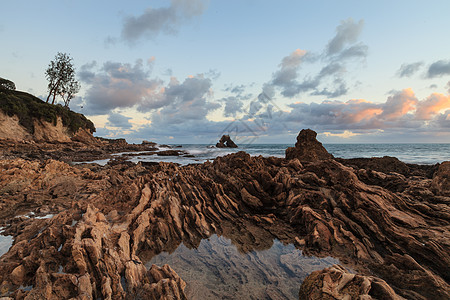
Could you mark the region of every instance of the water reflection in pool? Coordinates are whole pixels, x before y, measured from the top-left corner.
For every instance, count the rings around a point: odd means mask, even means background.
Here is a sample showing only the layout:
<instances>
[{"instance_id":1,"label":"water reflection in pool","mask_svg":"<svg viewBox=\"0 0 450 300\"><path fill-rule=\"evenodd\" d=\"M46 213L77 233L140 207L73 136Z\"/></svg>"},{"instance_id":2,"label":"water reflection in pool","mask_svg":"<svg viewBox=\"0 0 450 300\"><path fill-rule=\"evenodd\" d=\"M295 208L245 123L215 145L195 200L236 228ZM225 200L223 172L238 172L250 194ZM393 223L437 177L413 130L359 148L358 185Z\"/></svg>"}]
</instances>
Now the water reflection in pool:
<instances>
[{"instance_id":1,"label":"water reflection in pool","mask_svg":"<svg viewBox=\"0 0 450 300\"><path fill-rule=\"evenodd\" d=\"M13 237L8 235L6 236L2 234L0 234L0 256L2 256L4 254L9 250L13 243ZM0 227L0 233L4 231L4 227Z\"/></svg>"},{"instance_id":2,"label":"water reflection in pool","mask_svg":"<svg viewBox=\"0 0 450 300\"><path fill-rule=\"evenodd\" d=\"M189 299L298 299L298 292L302 281L313 271L322 269L339 262L331 257L323 258L302 256L302 251L297 249L292 244L284 245L279 240L274 240L271 248L267 250L254 251L244 254L238 251L229 239L214 234L208 239L203 239L197 249L189 249L182 244L172 254L162 253L152 258L146 265L149 269L153 263L160 266L168 263L187 284L185 291Z\"/></svg>"}]
</instances>

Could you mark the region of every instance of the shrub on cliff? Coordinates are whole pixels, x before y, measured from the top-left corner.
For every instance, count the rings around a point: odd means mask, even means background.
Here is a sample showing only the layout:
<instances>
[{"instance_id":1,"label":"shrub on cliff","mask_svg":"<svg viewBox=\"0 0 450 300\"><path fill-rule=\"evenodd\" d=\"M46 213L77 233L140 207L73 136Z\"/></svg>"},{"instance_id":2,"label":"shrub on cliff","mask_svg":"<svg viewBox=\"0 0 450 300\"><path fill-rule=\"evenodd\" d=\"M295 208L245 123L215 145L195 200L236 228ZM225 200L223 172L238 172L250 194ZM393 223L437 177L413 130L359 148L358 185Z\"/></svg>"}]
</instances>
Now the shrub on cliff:
<instances>
[{"instance_id":1,"label":"shrub on cliff","mask_svg":"<svg viewBox=\"0 0 450 300\"><path fill-rule=\"evenodd\" d=\"M71 110L60 105L51 105L32 95L24 92L16 91L10 91L6 92L0 93L0 109L6 114L10 116L17 115L19 119L19 123L27 129L32 135L34 132L34 120L41 120L51 122L56 125L58 116L61 117L64 126L68 127L70 134L74 134L80 128L84 128L88 130L92 133L95 132L95 127L93 123L83 115L72 111Z\"/></svg>"},{"instance_id":2,"label":"shrub on cliff","mask_svg":"<svg viewBox=\"0 0 450 300\"><path fill-rule=\"evenodd\" d=\"M7 79L1 78L0 76L0 91L4 91L15 90L16 88L15 83Z\"/></svg>"}]
</instances>

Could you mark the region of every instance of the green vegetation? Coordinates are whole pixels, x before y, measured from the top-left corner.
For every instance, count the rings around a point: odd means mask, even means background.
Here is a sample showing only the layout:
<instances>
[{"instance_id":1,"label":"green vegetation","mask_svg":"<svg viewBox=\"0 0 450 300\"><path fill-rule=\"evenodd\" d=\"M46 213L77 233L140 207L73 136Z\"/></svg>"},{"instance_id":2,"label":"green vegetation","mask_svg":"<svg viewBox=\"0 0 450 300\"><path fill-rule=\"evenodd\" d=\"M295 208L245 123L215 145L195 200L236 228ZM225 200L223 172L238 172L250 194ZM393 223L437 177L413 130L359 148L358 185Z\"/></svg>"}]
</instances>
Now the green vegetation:
<instances>
[{"instance_id":1,"label":"green vegetation","mask_svg":"<svg viewBox=\"0 0 450 300\"><path fill-rule=\"evenodd\" d=\"M78 81L75 80L75 69L72 63L72 58L68 54L64 53L58 52L54 60L51 61L45 73L48 81L49 81L48 86L49 94L47 98L46 102L49 102L50 97L53 96L52 104L56 103L55 102L55 98L58 94L62 98L66 107L68 107L71 100L80 89L80 85Z\"/></svg>"},{"instance_id":2,"label":"green vegetation","mask_svg":"<svg viewBox=\"0 0 450 300\"><path fill-rule=\"evenodd\" d=\"M95 127L93 123L83 115L72 111L66 107L59 105L54 105L47 103L32 95L24 92L0 89L0 110L10 116L17 115L19 119L19 123L27 129L32 135L34 132L34 119L49 121L56 125L58 116L61 117L64 126L68 127L69 133L73 134L77 132L79 128L84 128L88 130L92 133L95 132Z\"/></svg>"},{"instance_id":3,"label":"green vegetation","mask_svg":"<svg viewBox=\"0 0 450 300\"><path fill-rule=\"evenodd\" d=\"M16 88L15 83L7 79L3 78L0 77L0 91L3 90L15 90Z\"/></svg>"}]
</instances>

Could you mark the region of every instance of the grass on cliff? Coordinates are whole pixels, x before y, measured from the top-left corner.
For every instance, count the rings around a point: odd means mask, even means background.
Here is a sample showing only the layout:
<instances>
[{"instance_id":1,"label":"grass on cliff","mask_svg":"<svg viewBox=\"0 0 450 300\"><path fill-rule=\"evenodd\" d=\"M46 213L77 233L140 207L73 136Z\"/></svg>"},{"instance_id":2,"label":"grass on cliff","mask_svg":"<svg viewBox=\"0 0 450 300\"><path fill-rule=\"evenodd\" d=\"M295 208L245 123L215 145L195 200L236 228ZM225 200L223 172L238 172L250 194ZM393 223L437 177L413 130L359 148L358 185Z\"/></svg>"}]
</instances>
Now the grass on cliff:
<instances>
[{"instance_id":1,"label":"grass on cliff","mask_svg":"<svg viewBox=\"0 0 450 300\"><path fill-rule=\"evenodd\" d=\"M72 111L60 105L54 105L47 103L32 95L24 92L16 91L8 91L0 90L0 109L6 114L10 116L17 115L19 119L19 123L27 129L32 135L34 132L34 120L40 120L50 122L56 125L58 116L61 117L64 126L68 128L70 134L76 133L80 128L84 128L88 130L92 133L95 132L95 127L93 123L83 115Z\"/></svg>"}]
</instances>

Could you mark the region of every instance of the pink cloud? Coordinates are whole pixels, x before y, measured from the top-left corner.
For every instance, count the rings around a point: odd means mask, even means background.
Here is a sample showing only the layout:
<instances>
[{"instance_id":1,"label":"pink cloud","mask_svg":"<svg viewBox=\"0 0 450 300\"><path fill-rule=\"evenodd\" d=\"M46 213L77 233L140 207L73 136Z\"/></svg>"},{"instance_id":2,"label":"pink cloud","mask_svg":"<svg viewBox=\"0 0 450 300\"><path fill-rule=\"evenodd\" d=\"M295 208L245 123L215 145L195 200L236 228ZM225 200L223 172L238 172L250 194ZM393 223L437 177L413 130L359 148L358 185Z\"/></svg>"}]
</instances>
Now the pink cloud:
<instances>
[{"instance_id":1,"label":"pink cloud","mask_svg":"<svg viewBox=\"0 0 450 300\"><path fill-rule=\"evenodd\" d=\"M417 119L424 120L429 120L441 112L442 110L450 108L450 95L446 95L435 93L431 94L426 100L420 101L417 107L416 114Z\"/></svg>"},{"instance_id":2,"label":"pink cloud","mask_svg":"<svg viewBox=\"0 0 450 300\"><path fill-rule=\"evenodd\" d=\"M387 101L383 105L383 112L380 116L381 119L390 121L395 120L415 110L417 105L419 102L411 88L407 88L393 95L388 97Z\"/></svg>"}]
</instances>

